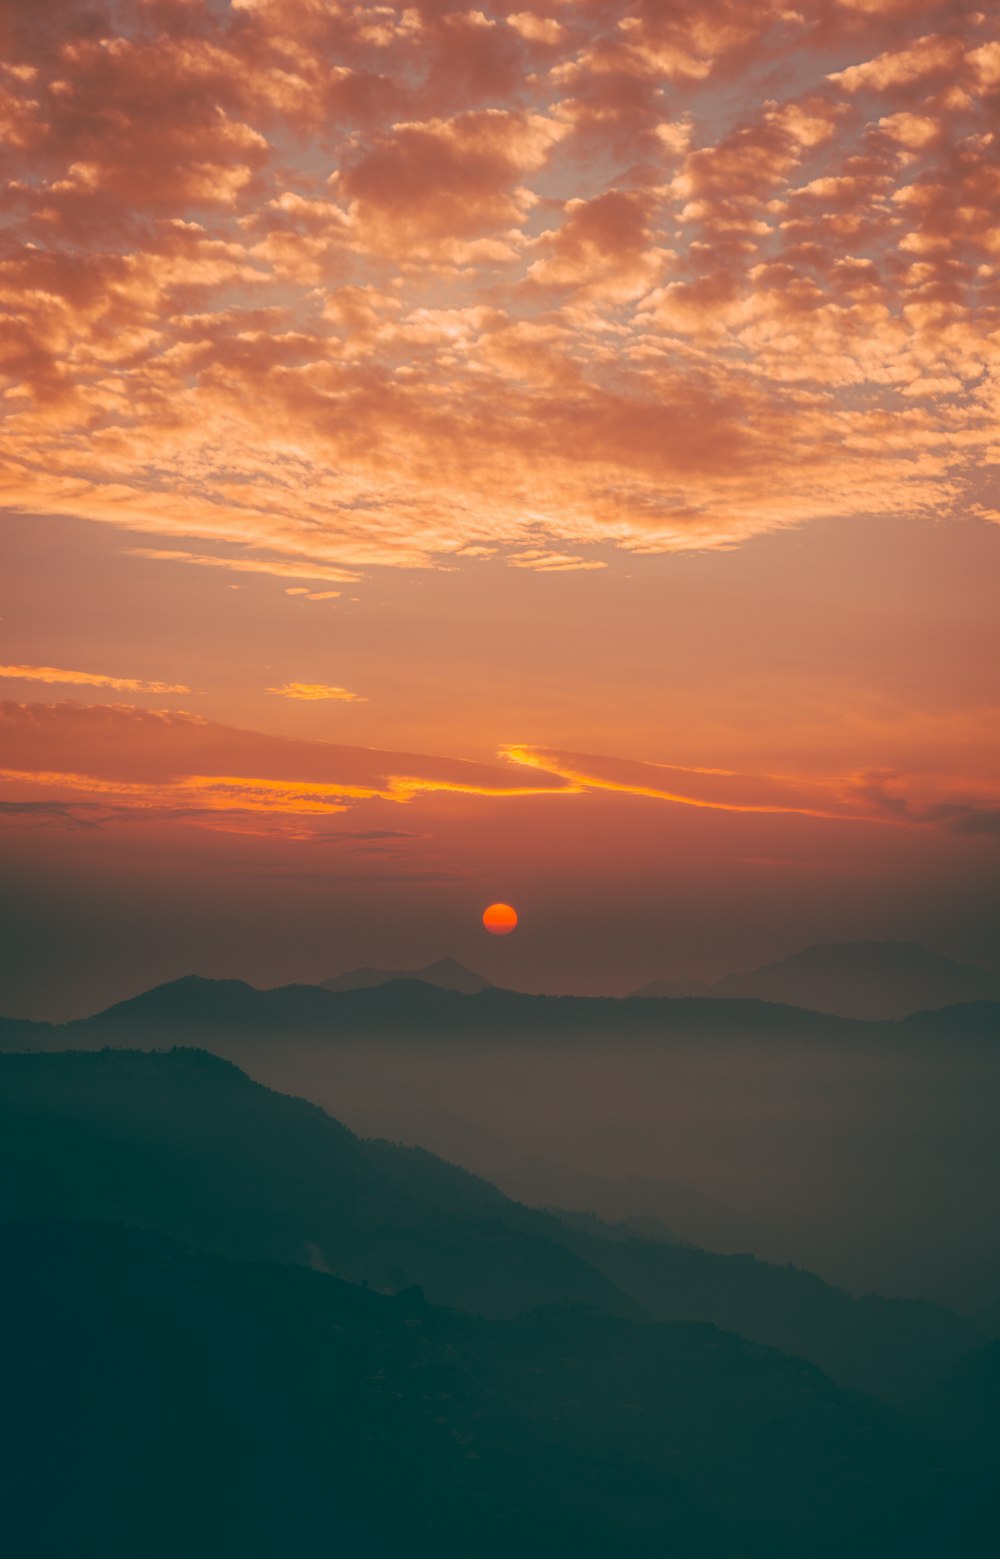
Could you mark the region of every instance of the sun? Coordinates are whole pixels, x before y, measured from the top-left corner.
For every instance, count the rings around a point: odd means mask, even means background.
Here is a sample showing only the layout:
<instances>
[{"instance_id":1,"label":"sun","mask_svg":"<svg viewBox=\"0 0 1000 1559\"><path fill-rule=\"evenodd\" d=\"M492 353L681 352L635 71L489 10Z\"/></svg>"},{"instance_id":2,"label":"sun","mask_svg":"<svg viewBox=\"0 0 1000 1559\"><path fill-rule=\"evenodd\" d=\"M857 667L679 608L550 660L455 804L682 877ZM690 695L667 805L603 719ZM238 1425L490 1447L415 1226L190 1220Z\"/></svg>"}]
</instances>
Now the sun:
<instances>
[{"instance_id":1,"label":"sun","mask_svg":"<svg viewBox=\"0 0 1000 1559\"><path fill-rule=\"evenodd\" d=\"M497 936L505 936L514 931L518 923L518 915L513 907L506 903L498 902L489 905L483 912L482 922L486 930Z\"/></svg>"}]
</instances>

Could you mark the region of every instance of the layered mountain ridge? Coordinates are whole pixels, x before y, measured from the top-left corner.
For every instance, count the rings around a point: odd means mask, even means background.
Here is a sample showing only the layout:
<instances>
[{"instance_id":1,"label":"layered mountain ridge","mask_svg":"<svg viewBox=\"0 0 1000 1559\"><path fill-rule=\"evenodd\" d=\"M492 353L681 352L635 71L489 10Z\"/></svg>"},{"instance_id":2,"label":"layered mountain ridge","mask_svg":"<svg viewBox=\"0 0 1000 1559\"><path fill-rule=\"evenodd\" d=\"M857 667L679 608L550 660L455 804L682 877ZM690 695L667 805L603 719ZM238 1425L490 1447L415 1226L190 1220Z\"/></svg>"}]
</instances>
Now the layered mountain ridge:
<instances>
[{"instance_id":1,"label":"layered mountain ridge","mask_svg":"<svg viewBox=\"0 0 1000 1559\"><path fill-rule=\"evenodd\" d=\"M989 1528L1000 1435L991 1324L928 1303L853 1297L796 1268L708 1252L588 1219L565 1219L515 1203L491 1184L423 1150L359 1136L316 1105L269 1090L220 1057L190 1047L157 1052L113 1049L0 1054L0 1350L6 1410L0 1432L6 1531L20 1558L173 1559L265 1558L330 1548L388 1559L504 1559L512 1551L649 1559L665 1550L683 1559L823 1559L977 1553ZM51 1467L59 1467L60 1498L50 1498Z\"/></svg>"},{"instance_id":2,"label":"layered mountain ridge","mask_svg":"<svg viewBox=\"0 0 1000 1559\"><path fill-rule=\"evenodd\" d=\"M893 1021L919 1011L970 1003L1000 1002L1000 976L976 966L957 962L911 942L879 941L815 944L798 953L742 974L730 974L712 983L686 980L653 982L632 993L636 996L670 998L754 999L791 1005L850 1018Z\"/></svg>"},{"instance_id":3,"label":"layered mountain ridge","mask_svg":"<svg viewBox=\"0 0 1000 1559\"><path fill-rule=\"evenodd\" d=\"M512 1201L487 1182L420 1149L360 1138L317 1106L263 1088L234 1066L199 1050L152 1053L122 1050L0 1056L0 1218L70 1217L132 1223L231 1258L276 1260L315 1266L390 1292L417 1283L431 1300L488 1315L510 1315L544 1302L581 1302L630 1318L712 1321L810 1359L848 1385L894 1395L939 1377L981 1335L974 1322L923 1301L852 1299L809 1273L605 1231L597 1220L592 1232Z\"/></svg>"}]
</instances>

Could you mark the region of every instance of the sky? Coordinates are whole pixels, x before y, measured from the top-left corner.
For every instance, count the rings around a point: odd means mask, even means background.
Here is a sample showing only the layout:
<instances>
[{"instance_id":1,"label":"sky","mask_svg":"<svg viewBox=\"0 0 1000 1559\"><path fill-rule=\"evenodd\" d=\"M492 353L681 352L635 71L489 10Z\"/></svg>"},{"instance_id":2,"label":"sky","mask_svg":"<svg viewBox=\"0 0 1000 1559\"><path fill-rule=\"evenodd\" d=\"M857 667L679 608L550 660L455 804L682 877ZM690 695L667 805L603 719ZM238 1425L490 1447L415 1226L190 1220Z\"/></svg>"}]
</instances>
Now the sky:
<instances>
[{"instance_id":1,"label":"sky","mask_svg":"<svg viewBox=\"0 0 1000 1559\"><path fill-rule=\"evenodd\" d=\"M688 0L495 6L337 4L335 0L0 0L0 845L3 1012L62 1019L190 971L274 983L325 978L361 963L408 968L448 954L522 989L623 992L656 977L713 977L822 940L901 937L998 968L1000 407L1000 31L987 9L914 0ZM490 939L478 917L495 898L518 908L518 932Z\"/></svg>"}]
</instances>

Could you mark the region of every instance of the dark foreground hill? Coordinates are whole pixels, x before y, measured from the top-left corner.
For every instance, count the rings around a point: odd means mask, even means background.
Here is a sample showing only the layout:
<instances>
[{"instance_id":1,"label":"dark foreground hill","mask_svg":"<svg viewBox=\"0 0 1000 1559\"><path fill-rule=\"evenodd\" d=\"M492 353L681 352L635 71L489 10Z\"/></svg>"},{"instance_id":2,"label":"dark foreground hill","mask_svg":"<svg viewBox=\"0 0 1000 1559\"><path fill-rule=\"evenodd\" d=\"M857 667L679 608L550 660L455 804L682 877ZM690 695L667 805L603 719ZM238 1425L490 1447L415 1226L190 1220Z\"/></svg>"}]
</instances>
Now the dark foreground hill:
<instances>
[{"instance_id":1,"label":"dark foreground hill","mask_svg":"<svg viewBox=\"0 0 1000 1559\"><path fill-rule=\"evenodd\" d=\"M814 1362L843 1384L902 1402L943 1378L985 1334L970 1320L937 1306L907 1300L857 1299L795 1268L630 1237L595 1221L583 1228L511 1201L486 1182L421 1150L360 1138L312 1104L271 1092L215 1056L192 1050L151 1053L111 1051L0 1056L0 1218L51 1217L106 1220L142 1227L224 1256L311 1265L386 1292L419 1283L431 1301L498 1318L551 1302L586 1304L626 1318L711 1322Z\"/></svg>"},{"instance_id":2,"label":"dark foreground hill","mask_svg":"<svg viewBox=\"0 0 1000 1559\"><path fill-rule=\"evenodd\" d=\"M912 1013L966 1003L1000 1002L1000 975L935 954L913 942L879 941L813 945L794 955L742 974L730 974L714 982L655 982L634 993L642 997L700 996L721 999L753 999L791 1005L850 1018L877 1020L902 1018Z\"/></svg>"},{"instance_id":3,"label":"dark foreground hill","mask_svg":"<svg viewBox=\"0 0 1000 1559\"><path fill-rule=\"evenodd\" d=\"M535 1230L545 1216L516 1208L492 1186L419 1150L363 1141L316 1106L261 1088L230 1064L204 1052L176 1050L165 1054L116 1051L0 1056L0 1217L66 1216L132 1223L228 1256L309 1264L389 1290L419 1281L434 1299L500 1315L554 1300L595 1304L625 1313L637 1310L603 1275Z\"/></svg>"},{"instance_id":4,"label":"dark foreground hill","mask_svg":"<svg viewBox=\"0 0 1000 1559\"><path fill-rule=\"evenodd\" d=\"M984 1540L986 1499L974 1499L976 1455L959 1459L922 1429L838 1388L811 1367L705 1326L641 1326L593 1312L553 1307L510 1321L489 1321L431 1307L413 1290L389 1298L301 1268L230 1263L131 1229L47 1221L0 1227L0 1351L4 1382L0 1455L5 1541L19 1559L277 1559L308 1554L403 1559L506 1559L510 1554L743 1559L974 1555Z\"/></svg>"}]
</instances>

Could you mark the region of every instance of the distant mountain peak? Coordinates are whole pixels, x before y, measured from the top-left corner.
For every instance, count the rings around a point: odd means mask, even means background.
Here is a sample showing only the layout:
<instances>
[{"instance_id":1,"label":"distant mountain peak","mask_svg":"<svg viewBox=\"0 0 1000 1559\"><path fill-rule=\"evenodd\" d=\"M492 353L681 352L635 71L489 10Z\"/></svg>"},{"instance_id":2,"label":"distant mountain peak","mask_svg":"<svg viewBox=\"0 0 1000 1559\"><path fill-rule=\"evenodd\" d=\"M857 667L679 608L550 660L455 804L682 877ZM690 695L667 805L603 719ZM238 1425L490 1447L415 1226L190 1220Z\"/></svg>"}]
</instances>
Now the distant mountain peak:
<instances>
[{"instance_id":1,"label":"distant mountain peak","mask_svg":"<svg viewBox=\"0 0 1000 1559\"><path fill-rule=\"evenodd\" d=\"M216 979L191 973L160 984L134 996L120 1001L95 1016L103 1021L111 1017L128 1021L141 1017L183 1018L188 1011L201 1011L207 1006L228 1008L242 1006L259 994L256 988L244 981L235 979Z\"/></svg>"},{"instance_id":2,"label":"distant mountain peak","mask_svg":"<svg viewBox=\"0 0 1000 1559\"><path fill-rule=\"evenodd\" d=\"M702 997L711 994L711 986L707 981L685 978L655 981L632 992L632 996L682 999Z\"/></svg>"},{"instance_id":3,"label":"distant mountain peak","mask_svg":"<svg viewBox=\"0 0 1000 1559\"><path fill-rule=\"evenodd\" d=\"M633 993L639 996L674 996L698 994L714 998L748 998L791 1005L844 1017L876 1020L901 1019L915 1013L959 1004L1000 1001L1000 976L978 967L954 961L911 941L876 940L815 943L796 953L744 973L730 974L696 991L692 981L654 982Z\"/></svg>"},{"instance_id":4,"label":"distant mountain peak","mask_svg":"<svg viewBox=\"0 0 1000 1559\"><path fill-rule=\"evenodd\" d=\"M867 939L812 943L800 951L763 967L774 967L785 964L853 957L863 960L873 960L887 957L904 958L914 961L937 960L947 963L951 962L915 941L892 939Z\"/></svg>"},{"instance_id":5,"label":"distant mountain peak","mask_svg":"<svg viewBox=\"0 0 1000 1559\"><path fill-rule=\"evenodd\" d=\"M369 988L400 980L417 981L447 990L457 991L463 994L476 994L490 987L491 983L449 956L413 970L390 970L366 966L320 982L322 989L335 992Z\"/></svg>"}]
</instances>

